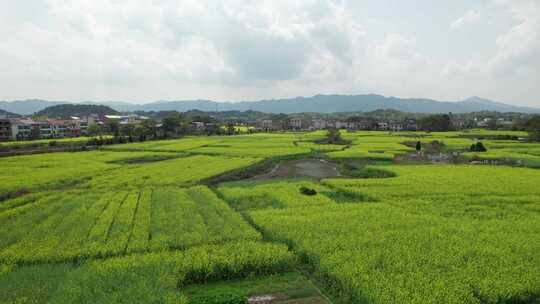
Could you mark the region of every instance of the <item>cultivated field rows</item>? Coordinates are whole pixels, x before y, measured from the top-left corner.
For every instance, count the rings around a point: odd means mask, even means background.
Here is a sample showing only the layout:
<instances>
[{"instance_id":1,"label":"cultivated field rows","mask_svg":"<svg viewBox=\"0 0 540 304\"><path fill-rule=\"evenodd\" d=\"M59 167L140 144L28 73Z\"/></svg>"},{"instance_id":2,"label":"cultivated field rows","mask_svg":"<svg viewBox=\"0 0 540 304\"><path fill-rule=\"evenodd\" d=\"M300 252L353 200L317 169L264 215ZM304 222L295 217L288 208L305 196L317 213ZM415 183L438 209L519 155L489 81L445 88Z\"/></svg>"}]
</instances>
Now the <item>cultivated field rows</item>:
<instances>
[{"instance_id":1,"label":"cultivated field rows","mask_svg":"<svg viewBox=\"0 0 540 304\"><path fill-rule=\"evenodd\" d=\"M198 186L191 188L144 188L140 191L95 192L91 193L76 191L61 193L52 193L0 214L3 224L0 228L0 261L13 263L62 262L91 257L101 257L116 256L134 252L161 251L171 249L183 249L202 244L214 244L242 240L260 240L260 234L247 224L238 213L233 212L225 202L219 199L206 187Z\"/></svg>"},{"instance_id":2,"label":"cultivated field rows","mask_svg":"<svg viewBox=\"0 0 540 304\"><path fill-rule=\"evenodd\" d=\"M532 303L540 298L540 170L500 166L398 164L391 162L395 155L413 151L405 142L442 140L446 151L466 151L476 136L489 136L485 131L399 134L383 132L359 132L342 134L352 142L346 146L315 143L325 135L321 132L303 133L261 134L230 137L199 137L113 146L101 151L49 154L0 158L0 193L0 303L190 303L183 290L186 285L290 271L299 268L309 271L328 295L338 303ZM245 169L266 159L300 158L305 156L323 158L343 164L352 159L366 164L359 176L373 178L340 178L317 181L311 180L242 181L207 184L209 178ZM540 145L513 140L483 139L489 151L481 158L511 158L531 161L525 165L535 166Z\"/></svg>"},{"instance_id":3,"label":"cultivated field rows","mask_svg":"<svg viewBox=\"0 0 540 304\"><path fill-rule=\"evenodd\" d=\"M325 180L322 184L331 188L344 189L330 202L325 201L333 196L327 194L315 183L312 187L322 192L309 200L302 199L296 184L282 184L270 192L268 184L225 185L220 190L233 207L246 210L250 218L268 239L289 244L305 263L313 266L324 284L351 303L468 303L494 303L513 301L528 303L537 299L540 283L540 188L535 186L540 177L540 172L530 169L433 166L395 166L384 169L397 171L398 177L385 179L351 180L345 179ZM256 202L263 192L268 201L285 203L248 206L250 200Z\"/></svg>"}]
</instances>

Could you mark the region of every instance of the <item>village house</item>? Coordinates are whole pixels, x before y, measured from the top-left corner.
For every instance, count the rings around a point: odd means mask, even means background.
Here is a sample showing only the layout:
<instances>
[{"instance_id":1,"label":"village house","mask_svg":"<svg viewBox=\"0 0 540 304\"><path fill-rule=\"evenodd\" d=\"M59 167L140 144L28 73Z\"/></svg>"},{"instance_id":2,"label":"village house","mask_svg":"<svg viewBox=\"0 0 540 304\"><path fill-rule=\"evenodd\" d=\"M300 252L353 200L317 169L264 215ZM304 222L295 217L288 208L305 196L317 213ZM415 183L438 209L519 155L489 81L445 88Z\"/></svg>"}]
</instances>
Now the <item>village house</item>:
<instances>
[{"instance_id":1,"label":"village house","mask_svg":"<svg viewBox=\"0 0 540 304\"><path fill-rule=\"evenodd\" d=\"M416 119L405 119L403 123L404 127L404 130L409 131L418 131L419 127Z\"/></svg>"},{"instance_id":2,"label":"village house","mask_svg":"<svg viewBox=\"0 0 540 304\"><path fill-rule=\"evenodd\" d=\"M369 130L370 128L370 122L367 118L363 117L356 116L352 116L347 119L347 129L352 130Z\"/></svg>"},{"instance_id":3,"label":"village house","mask_svg":"<svg viewBox=\"0 0 540 304\"><path fill-rule=\"evenodd\" d=\"M12 119L10 120L11 126L11 139L14 140L26 140L31 138L32 134L33 125L34 121L30 119Z\"/></svg>"},{"instance_id":4,"label":"village house","mask_svg":"<svg viewBox=\"0 0 540 304\"><path fill-rule=\"evenodd\" d=\"M388 123L388 129L394 132L398 132L403 130L404 128L404 124L402 122L394 121L390 121L392 122Z\"/></svg>"},{"instance_id":5,"label":"village house","mask_svg":"<svg viewBox=\"0 0 540 304\"><path fill-rule=\"evenodd\" d=\"M336 120L334 119L326 119L326 125L325 129L328 129L335 128Z\"/></svg>"},{"instance_id":6,"label":"village house","mask_svg":"<svg viewBox=\"0 0 540 304\"><path fill-rule=\"evenodd\" d=\"M82 118L73 116L69 122L68 120L68 127L69 133L71 137L75 137L87 135L88 131L88 126L91 124L95 123L95 121L93 118L89 118L87 117L83 119ZM92 121L92 123L89 122Z\"/></svg>"},{"instance_id":7,"label":"village house","mask_svg":"<svg viewBox=\"0 0 540 304\"><path fill-rule=\"evenodd\" d=\"M18 140L41 139L55 138L74 137L82 136L87 134L88 127L89 123L87 119L81 119L77 117L72 117L71 119L65 120L52 119L44 120L34 120L27 118L13 118L0 120L0 130L0 140Z\"/></svg>"},{"instance_id":8,"label":"village house","mask_svg":"<svg viewBox=\"0 0 540 304\"><path fill-rule=\"evenodd\" d=\"M510 120L506 120L503 118L499 118L496 123L497 128L507 129L511 129L514 126L514 122Z\"/></svg>"},{"instance_id":9,"label":"village house","mask_svg":"<svg viewBox=\"0 0 540 304\"><path fill-rule=\"evenodd\" d=\"M200 122L196 121L195 122L191 122L191 125L192 129L196 130L197 131L201 131L205 130L205 126L204 122Z\"/></svg>"},{"instance_id":10,"label":"village house","mask_svg":"<svg viewBox=\"0 0 540 304\"><path fill-rule=\"evenodd\" d=\"M135 114L130 114L128 115L105 115L104 118L105 121L111 120L115 120L119 122L121 124L136 124L140 123L144 120L148 120L148 117L142 116Z\"/></svg>"},{"instance_id":11,"label":"village house","mask_svg":"<svg viewBox=\"0 0 540 304\"><path fill-rule=\"evenodd\" d=\"M346 121L335 121L334 124L334 128L339 129L347 129L348 127L348 122Z\"/></svg>"},{"instance_id":12,"label":"village house","mask_svg":"<svg viewBox=\"0 0 540 304\"><path fill-rule=\"evenodd\" d=\"M377 129L380 130L384 131L389 129L389 123L385 122L378 122L377 125Z\"/></svg>"},{"instance_id":13,"label":"village house","mask_svg":"<svg viewBox=\"0 0 540 304\"><path fill-rule=\"evenodd\" d=\"M283 125L280 121L269 119L265 119L260 122L260 126L263 131L267 132L278 131L282 130L284 126Z\"/></svg>"},{"instance_id":14,"label":"village house","mask_svg":"<svg viewBox=\"0 0 540 304\"><path fill-rule=\"evenodd\" d=\"M48 121L50 128L50 137L54 138L58 138L67 137L68 135L67 121L63 120L48 120Z\"/></svg>"},{"instance_id":15,"label":"village house","mask_svg":"<svg viewBox=\"0 0 540 304\"><path fill-rule=\"evenodd\" d=\"M269 119L265 119L261 121L261 128L264 130L268 130L272 129L273 123L273 121Z\"/></svg>"},{"instance_id":16,"label":"village house","mask_svg":"<svg viewBox=\"0 0 540 304\"><path fill-rule=\"evenodd\" d=\"M458 130L462 129L466 127L466 121L464 119L456 118L453 117L451 121L451 124L454 129Z\"/></svg>"},{"instance_id":17,"label":"village house","mask_svg":"<svg viewBox=\"0 0 540 304\"><path fill-rule=\"evenodd\" d=\"M0 141L6 141L11 139L11 121L8 119L0 119Z\"/></svg>"},{"instance_id":18,"label":"village house","mask_svg":"<svg viewBox=\"0 0 540 304\"><path fill-rule=\"evenodd\" d=\"M328 121L325 119L319 119L321 118L312 120L312 128L316 130L326 129L328 126Z\"/></svg>"},{"instance_id":19,"label":"village house","mask_svg":"<svg viewBox=\"0 0 540 304\"><path fill-rule=\"evenodd\" d=\"M305 125L304 121L302 117L290 117L288 120L288 129L293 130L300 130L304 129Z\"/></svg>"},{"instance_id":20,"label":"village house","mask_svg":"<svg viewBox=\"0 0 540 304\"><path fill-rule=\"evenodd\" d=\"M491 118L489 118L479 119L475 118L476 123L476 127L481 128L486 128L488 127L491 120Z\"/></svg>"},{"instance_id":21,"label":"village house","mask_svg":"<svg viewBox=\"0 0 540 304\"><path fill-rule=\"evenodd\" d=\"M51 124L46 120L42 120L38 121L34 121L32 125L31 138L34 139L44 138L44 139L48 138L52 138L53 136Z\"/></svg>"},{"instance_id":22,"label":"village house","mask_svg":"<svg viewBox=\"0 0 540 304\"><path fill-rule=\"evenodd\" d=\"M111 120L115 120L120 121L126 117L127 116L115 115L104 115L104 120L106 121Z\"/></svg>"}]
</instances>

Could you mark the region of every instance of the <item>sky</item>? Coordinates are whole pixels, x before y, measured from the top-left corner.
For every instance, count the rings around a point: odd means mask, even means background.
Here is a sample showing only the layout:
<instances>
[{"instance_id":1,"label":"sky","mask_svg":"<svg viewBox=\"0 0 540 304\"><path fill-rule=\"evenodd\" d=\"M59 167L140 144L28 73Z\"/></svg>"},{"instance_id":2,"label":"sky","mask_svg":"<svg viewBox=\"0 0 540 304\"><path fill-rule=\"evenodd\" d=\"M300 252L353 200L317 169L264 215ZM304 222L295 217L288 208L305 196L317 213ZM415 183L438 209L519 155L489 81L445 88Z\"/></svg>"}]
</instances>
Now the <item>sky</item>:
<instances>
[{"instance_id":1,"label":"sky","mask_svg":"<svg viewBox=\"0 0 540 304\"><path fill-rule=\"evenodd\" d=\"M540 0L457 0L449 1L417 0L340 0L256 0L179 0L146 1L138 0L0 0L0 101L34 98L68 101L123 101L141 103L163 100L209 99L219 101L241 101L327 94L379 94L387 96L432 98L437 100L456 101L472 96L479 96L511 104L540 107Z\"/></svg>"}]
</instances>

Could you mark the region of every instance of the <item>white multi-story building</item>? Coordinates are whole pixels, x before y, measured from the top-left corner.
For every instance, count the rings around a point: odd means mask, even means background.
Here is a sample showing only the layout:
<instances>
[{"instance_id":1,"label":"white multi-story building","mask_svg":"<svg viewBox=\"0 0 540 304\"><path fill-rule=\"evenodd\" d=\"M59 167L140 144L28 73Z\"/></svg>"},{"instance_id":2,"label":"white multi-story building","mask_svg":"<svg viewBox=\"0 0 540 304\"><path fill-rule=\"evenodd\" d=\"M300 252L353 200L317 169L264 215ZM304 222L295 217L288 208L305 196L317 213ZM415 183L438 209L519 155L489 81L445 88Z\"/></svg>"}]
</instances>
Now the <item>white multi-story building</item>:
<instances>
[{"instance_id":1,"label":"white multi-story building","mask_svg":"<svg viewBox=\"0 0 540 304\"><path fill-rule=\"evenodd\" d=\"M386 122L378 122L377 125L378 129L381 130L388 130L389 128L389 124Z\"/></svg>"},{"instance_id":2,"label":"white multi-story building","mask_svg":"<svg viewBox=\"0 0 540 304\"><path fill-rule=\"evenodd\" d=\"M62 120L49 120L48 122L50 126L50 137L56 138L60 138L70 136L72 135L68 132L68 121Z\"/></svg>"},{"instance_id":3,"label":"white multi-story building","mask_svg":"<svg viewBox=\"0 0 540 304\"><path fill-rule=\"evenodd\" d=\"M13 118L9 119L9 139L14 140L25 140L43 138L41 139L52 138L75 137L87 134L89 124L89 120L76 117L73 117L68 120L53 120L55 119L37 121L27 118Z\"/></svg>"},{"instance_id":4,"label":"white multi-story building","mask_svg":"<svg viewBox=\"0 0 540 304\"><path fill-rule=\"evenodd\" d=\"M205 130L205 123L203 122L196 122L198 121L190 123L195 130Z\"/></svg>"},{"instance_id":5,"label":"white multi-story building","mask_svg":"<svg viewBox=\"0 0 540 304\"><path fill-rule=\"evenodd\" d=\"M315 119L313 120L312 121L312 126L314 129L318 129L318 130L322 129L326 129L328 126L328 121L325 119Z\"/></svg>"},{"instance_id":6,"label":"white multi-story building","mask_svg":"<svg viewBox=\"0 0 540 304\"><path fill-rule=\"evenodd\" d=\"M33 120L29 119L11 119L11 139L16 140L23 140L30 139L32 138L33 126L35 122Z\"/></svg>"},{"instance_id":7,"label":"white multi-story building","mask_svg":"<svg viewBox=\"0 0 540 304\"><path fill-rule=\"evenodd\" d=\"M266 120L262 120L261 125L262 128L265 129L271 129L273 126L273 121L269 119L264 119Z\"/></svg>"},{"instance_id":8,"label":"white multi-story building","mask_svg":"<svg viewBox=\"0 0 540 304\"><path fill-rule=\"evenodd\" d=\"M35 121L33 125L33 136L37 138L50 138L54 137L53 129L49 121Z\"/></svg>"},{"instance_id":9,"label":"white multi-story building","mask_svg":"<svg viewBox=\"0 0 540 304\"><path fill-rule=\"evenodd\" d=\"M288 120L289 128L295 130L299 130L303 128L303 119L299 117L293 117Z\"/></svg>"},{"instance_id":10,"label":"white multi-story building","mask_svg":"<svg viewBox=\"0 0 540 304\"><path fill-rule=\"evenodd\" d=\"M344 121L335 121L334 126L337 129L343 129L348 128L348 122Z\"/></svg>"},{"instance_id":11,"label":"white multi-story building","mask_svg":"<svg viewBox=\"0 0 540 304\"><path fill-rule=\"evenodd\" d=\"M11 121L8 119L0 118L0 141L6 141L11 139Z\"/></svg>"},{"instance_id":12,"label":"white multi-story building","mask_svg":"<svg viewBox=\"0 0 540 304\"><path fill-rule=\"evenodd\" d=\"M401 122L390 122L388 125L388 127L391 131L398 132L403 130L404 128L404 124Z\"/></svg>"}]
</instances>

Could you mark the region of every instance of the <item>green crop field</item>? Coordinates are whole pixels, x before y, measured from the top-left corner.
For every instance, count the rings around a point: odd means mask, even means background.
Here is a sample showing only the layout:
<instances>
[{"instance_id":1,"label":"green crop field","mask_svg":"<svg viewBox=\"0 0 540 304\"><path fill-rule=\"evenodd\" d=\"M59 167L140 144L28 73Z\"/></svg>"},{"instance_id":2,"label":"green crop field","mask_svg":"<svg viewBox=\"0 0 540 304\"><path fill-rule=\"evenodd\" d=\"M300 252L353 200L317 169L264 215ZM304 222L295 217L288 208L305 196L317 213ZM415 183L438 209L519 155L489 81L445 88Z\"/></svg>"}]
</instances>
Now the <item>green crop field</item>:
<instances>
[{"instance_id":1,"label":"green crop field","mask_svg":"<svg viewBox=\"0 0 540 304\"><path fill-rule=\"evenodd\" d=\"M358 180L341 179L323 181L323 185L335 191L322 191L308 204L270 206L247 212L253 221L270 239L290 244L306 262L314 267L323 282L345 294L349 301L356 303L365 300L376 303L437 303L448 302L457 303L481 301L493 303L537 297L540 280L540 188L535 186L540 178L540 172L532 169L484 168L465 166L406 166L386 168L397 173L397 178ZM282 190L277 188L271 199L287 201L291 199L291 189ZM226 186L223 193L240 193L240 189ZM247 190L243 202L251 201ZM254 200L259 191L255 186ZM340 198L345 196L351 198L345 201Z\"/></svg>"},{"instance_id":2,"label":"green crop field","mask_svg":"<svg viewBox=\"0 0 540 304\"><path fill-rule=\"evenodd\" d=\"M0 303L142 303L241 304L250 296L273 296L275 303L540 303L540 144L526 141L524 132L473 130L450 132L342 132L343 144L325 142L325 132L256 133L231 136L192 136L179 139L105 146L97 151L53 153L0 158ZM339 175L320 175L318 164L332 166ZM470 151L470 146L481 140L488 152ZM414 150L419 140L426 157Z\"/></svg>"},{"instance_id":3,"label":"green crop field","mask_svg":"<svg viewBox=\"0 0 540 304\"><path fill-rule=\"evenodd\" d=\"M241 219L240 215L233 212L226 203L219 199L207 188L199 186L192 188L144 188L139 191L98 192L90 193L79 191L59 193L52 193L0 214L2 224L0 260L7 263L26 263L64 261L98 256L103 257L136 252L158 251L175 248L181 249L200 244L219 243L236 240L259 240L261 235Z\"/></svg>"},{"instance_id":4,"label":"green crop field","mask_svg":"<svg viewBox=\"0 0 540 304\"><path fill-rule=\"evenodd\" d=\"M66 138L46 139L34 140L20 141L16 141L0 142L0 150L3 148L8 148L37 147L50 145L52 141L53 142L60 145L68 145L74 143L83 143L93 139L93 137L81 137ZM103 138L113 138L110 136L100 136Z\"/></svg>"}]
</instances>

